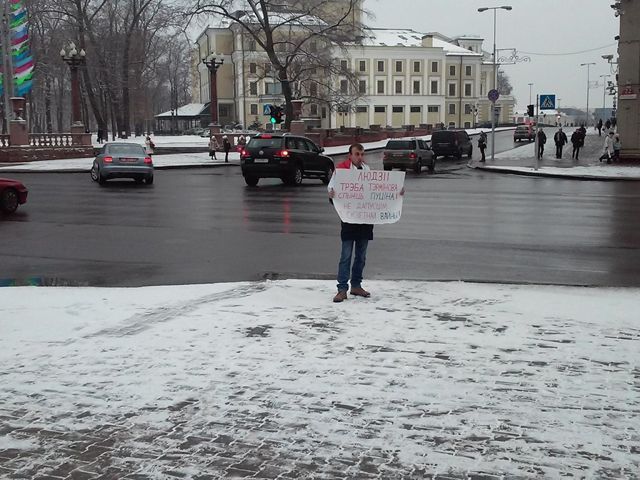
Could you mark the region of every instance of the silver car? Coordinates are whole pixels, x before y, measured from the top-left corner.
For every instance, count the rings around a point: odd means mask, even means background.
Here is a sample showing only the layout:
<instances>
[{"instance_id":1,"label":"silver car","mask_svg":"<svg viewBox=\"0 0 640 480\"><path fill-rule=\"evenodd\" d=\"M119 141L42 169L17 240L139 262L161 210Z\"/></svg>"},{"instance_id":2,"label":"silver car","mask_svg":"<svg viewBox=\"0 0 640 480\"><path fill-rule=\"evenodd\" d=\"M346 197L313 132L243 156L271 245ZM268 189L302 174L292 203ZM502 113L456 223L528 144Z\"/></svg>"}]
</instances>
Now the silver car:
<instances>
[{"instance_id":1,"label":"silver car","mask_svg":"<svg viewBox=\"0 0 640 480\"><path fill-rule=\"evenodd\" d=\"M102 186L108 179L117 178L132 178L138 183L145 182L148 186L153 183L154 174L153 163L150 155L146 153L144 148L139 144L119 142L114 142L110 143L106 143L100 150L93 163L91 170L91 179L98 182Z\"/></svg>"}]
</instances>

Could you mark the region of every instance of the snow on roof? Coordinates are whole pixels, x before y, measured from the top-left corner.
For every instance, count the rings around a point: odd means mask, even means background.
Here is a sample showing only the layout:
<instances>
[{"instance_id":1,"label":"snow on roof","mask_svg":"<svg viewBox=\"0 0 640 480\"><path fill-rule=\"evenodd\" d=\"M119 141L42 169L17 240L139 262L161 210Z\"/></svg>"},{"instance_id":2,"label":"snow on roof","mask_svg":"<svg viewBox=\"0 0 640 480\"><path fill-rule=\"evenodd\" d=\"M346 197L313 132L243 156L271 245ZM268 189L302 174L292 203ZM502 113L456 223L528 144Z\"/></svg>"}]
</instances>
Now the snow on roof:
<instances>
[{"instance_id":1,"label":"snow on roof","mask_svg":"<svg viewBox=\"0 0 640 480\"><path fill-rule=\"evenodd\" d=\"M325 21L316 16L301 12L289 11L278 11L276 12L272 11L267 14L271 27L284 24L293 26L298 25L327 25ZM241 21L249 23L263 23L258 21L258 18L253 11L245 11L243 12L238 12L237 16Z\"/></svg>"},{"instance_id":2,"label":"snow on roof","mask_svg":"<svg viewBox=\"0 0 640 480\"><path fill-rule=\"evenodd\" d=\"M363 46L391 46L422 47L422 38L425 34L417 32L411 29L397 29L369 28L365 31ZM429 34L433 36L433 47L438 48L442 48L447 54L456 55L481 56L481 54L473 52L454 44L441 39L439 35Z\"/></svg>"},{"instance_id":3,"label":"snow on roof","mask_svg":"<svg viewBox=\"0 0 640 480\"><path fill-rule=\"evenodd\" d=\"M190 117L196 116L200 114L204 108L206 104L198 103L191 103L180 107L174 112L175 116ZM160 117L171 117L172 115L171 111L167 111L154 116L157 118Z\"/></svg>"}]
</instances>

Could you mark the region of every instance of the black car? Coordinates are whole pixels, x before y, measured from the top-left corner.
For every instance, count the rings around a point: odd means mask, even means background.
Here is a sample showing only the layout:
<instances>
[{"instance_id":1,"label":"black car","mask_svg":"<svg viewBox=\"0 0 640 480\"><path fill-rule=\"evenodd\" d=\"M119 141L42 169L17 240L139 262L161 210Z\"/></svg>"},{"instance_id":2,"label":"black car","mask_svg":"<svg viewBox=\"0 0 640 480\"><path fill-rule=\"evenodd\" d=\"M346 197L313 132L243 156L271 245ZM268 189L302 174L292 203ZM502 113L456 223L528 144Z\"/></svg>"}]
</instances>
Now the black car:
<instances>
[{"instance_id":1,"label":"black car","mask_svg":"<svg viewBox=\"0 0 640 480\"><path fill-rule=\"evenodd\" d=\"M247 185L256 186L260 178L280 178L285 183L291 185L300 185L303 178L316 178L321 179L323 183L328 184L335 167L331 158L321 154L324 150L305 137L286 134L270 134L264 133L252 137L241 152L241 169Z\"/></svg>"},{"instance_id":2,"label":"black car","mask_svg":"<svg viewBox=\"0 0 640 480\"><path fill-rule=\"evenodd\" d=\"M440 130L438 131L434 131L431 138L431 147L434 154L434 158L440 156L444 157L448 156L452 156L460 159L464 153L470 158L472 157L473 147L470 137L465 130Z\"/></svg>"}]
</instances>

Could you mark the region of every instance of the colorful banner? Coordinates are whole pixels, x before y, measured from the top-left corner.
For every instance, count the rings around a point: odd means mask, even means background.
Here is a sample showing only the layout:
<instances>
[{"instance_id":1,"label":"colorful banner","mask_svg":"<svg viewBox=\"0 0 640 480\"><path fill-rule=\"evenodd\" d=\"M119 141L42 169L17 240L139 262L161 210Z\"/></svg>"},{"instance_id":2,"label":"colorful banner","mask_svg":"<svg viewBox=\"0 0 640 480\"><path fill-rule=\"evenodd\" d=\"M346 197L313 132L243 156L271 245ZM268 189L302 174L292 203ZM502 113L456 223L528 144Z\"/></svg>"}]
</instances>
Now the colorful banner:
<instances>
[{"instance_id":1,"label":"colorful banner","mask_svg":"<svg viewBox=\"0 0 640 480\"><path fill-rule=\"evenodd\" d=\"M3 51L7 54L11 55L13 70L12 74L14 90L12 94L16 96L24 96L30 92L33 84L32 80L34 67L34 63L29 44L28 29L28 21L27 10L23 3L23 0L4 0L10 2L10 17L9 21L10 33L10 43ZM0 70L0 95L4 94L4 88L5 84L4 73Z\"/></svg>"}]
</instances>

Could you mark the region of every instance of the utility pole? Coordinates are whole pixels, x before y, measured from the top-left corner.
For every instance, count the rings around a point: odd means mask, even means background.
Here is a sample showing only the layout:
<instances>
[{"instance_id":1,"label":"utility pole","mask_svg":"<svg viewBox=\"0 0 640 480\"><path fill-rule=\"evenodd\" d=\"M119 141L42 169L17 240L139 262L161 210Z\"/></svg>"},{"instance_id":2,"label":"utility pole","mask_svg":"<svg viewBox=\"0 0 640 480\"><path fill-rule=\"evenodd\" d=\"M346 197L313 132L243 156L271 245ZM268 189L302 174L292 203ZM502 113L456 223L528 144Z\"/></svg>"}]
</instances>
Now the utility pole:
<instances>
[{"instance_id":1,"label":"utility pole","mask_svg":"<svg viewBox=\"0 0 640 480\"><path fill-rule=\"evenodd\" d=\"M587 66L587 87L586 108L586 116L585 127L588 128L589 126L589 100L590 78L590 66L597 64L594 62L590 62L586 63L579 64L581 65L579 66Z\"/></svg>"}]
</instances>

